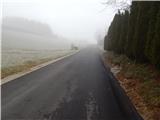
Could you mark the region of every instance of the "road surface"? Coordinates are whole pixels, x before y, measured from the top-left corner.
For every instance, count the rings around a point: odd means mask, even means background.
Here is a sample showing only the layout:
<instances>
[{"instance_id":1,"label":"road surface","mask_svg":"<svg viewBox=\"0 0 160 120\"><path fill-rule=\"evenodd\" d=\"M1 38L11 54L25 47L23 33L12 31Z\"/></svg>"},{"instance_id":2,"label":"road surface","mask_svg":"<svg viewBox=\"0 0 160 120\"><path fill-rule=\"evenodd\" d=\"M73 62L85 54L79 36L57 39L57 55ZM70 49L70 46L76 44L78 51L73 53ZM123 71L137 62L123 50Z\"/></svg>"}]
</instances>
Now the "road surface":
<instances>
[{"instance_id":1,"label":"road surface","mask_svg":"<svg viewBox=\"0 0 160 120\"><path fill-rule=\"evenodd\" d=\"M64 59L35 71L5 84L1 85L2 91L2 120L129 120L120 108L115 97L111 86L109 81L111 79L105 69L100 56L100 51L96 47L92 47L80 51L80 52L70 57Z\"/></svg>"}]
</instances>

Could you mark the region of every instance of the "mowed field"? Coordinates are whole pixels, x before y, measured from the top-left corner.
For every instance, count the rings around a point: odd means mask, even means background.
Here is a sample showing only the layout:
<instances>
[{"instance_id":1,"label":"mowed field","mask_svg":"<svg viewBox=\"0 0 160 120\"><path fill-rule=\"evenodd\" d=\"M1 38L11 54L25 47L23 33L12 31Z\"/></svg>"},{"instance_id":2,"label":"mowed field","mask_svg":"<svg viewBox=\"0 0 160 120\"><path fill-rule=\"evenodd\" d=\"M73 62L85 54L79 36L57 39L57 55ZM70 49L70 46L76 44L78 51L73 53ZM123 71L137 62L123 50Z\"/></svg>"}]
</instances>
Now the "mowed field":
<instances>
[{"instance_id":1,"label":"mowed field","mask_svg":"<svg viewBox=\"0 0 160 120\"><path fill-rule=\"evenodd\" d=\"M2 69L4 68L11 67L19 65L22 65L28 61L35 61L45 59L55 59L62 56L66 55L73 52L72 50L32 50L16 49L3 49L2 52Z\"/></svg>"},{"instance_id":2,"label":"mowed field","mask_svg":"<svg viewBox=\"0 0 160 120\"><path fill-rule=\"evenodd\" d=\"M2 28L2 65L1 63L2 76L0 77L4 78L10 75L25 71L33 67L38 65L55 59L69 54L76 51L71 50L70 45L71 47L71 43L67 41L67 40L63 38L51 33L48 33L44 34L43 32L34 30L28 30L27 26L20 28L19 24L12 24L10 22L5 24ZM46 31L50 28L45 28L43 25L39 24L39 28L41 25L41 29L45 31L46 29ZM31 26L35 25L32 23L27 23ZM37 30L39 30L38 27Z\"/></svg>"},{"instance_id":3,"label":"mowed field","mask_svg":"<svg viewBox=\"0 0 160 120\"><path fill-rule=\"evenodd\" d=\"M33 50L15 49L3 49L2 52L2 62L1 66L2 72L2 78L6 77L10 75L25 71L37 65L53 60L58 58L72 53L76 51L70 50Z\"/></svg>"}]
</instances>

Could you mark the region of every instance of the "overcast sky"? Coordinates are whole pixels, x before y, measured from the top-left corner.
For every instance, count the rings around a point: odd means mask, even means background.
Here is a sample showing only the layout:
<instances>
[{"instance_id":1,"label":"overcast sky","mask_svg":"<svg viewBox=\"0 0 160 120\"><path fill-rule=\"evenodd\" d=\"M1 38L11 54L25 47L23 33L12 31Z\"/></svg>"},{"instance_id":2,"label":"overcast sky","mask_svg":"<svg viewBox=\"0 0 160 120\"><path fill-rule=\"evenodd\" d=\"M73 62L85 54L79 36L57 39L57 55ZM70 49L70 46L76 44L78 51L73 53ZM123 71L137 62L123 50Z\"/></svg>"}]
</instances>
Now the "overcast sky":
<instances>
[{"instance_id":1,"label":"overcast sky","mask_svg":"<svg viewBox=\"0 0 160 120\"><path fill-rule=\"evenodd\" d=\"M61 35L70 39L77 40L83 40L88 42L95 43L96 39L96 37L100 35L103 36L107 30L108 27L113 18L115 11L113 6L107 6L101 3L105 2L105 0L104 0L3 0L3 8L2 15L3 17L8 16L18 16L30 19L32 19L47 23L52 27L53 31L59 35Z\"/></svg>"}]
</instances>

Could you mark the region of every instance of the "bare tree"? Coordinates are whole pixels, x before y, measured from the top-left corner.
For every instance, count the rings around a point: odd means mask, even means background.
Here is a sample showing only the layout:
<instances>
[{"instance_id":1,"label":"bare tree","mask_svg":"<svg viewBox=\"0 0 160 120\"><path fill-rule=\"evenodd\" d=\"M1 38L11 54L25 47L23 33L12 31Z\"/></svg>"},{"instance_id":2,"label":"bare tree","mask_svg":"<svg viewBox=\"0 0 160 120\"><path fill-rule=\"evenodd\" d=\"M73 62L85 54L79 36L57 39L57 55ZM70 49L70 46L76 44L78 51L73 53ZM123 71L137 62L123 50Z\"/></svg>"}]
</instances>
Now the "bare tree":
<instances>
[{"instance_id":1,"label":"bare tree","mask_svg":"<svg viewBox=\"0 0 160 120\"><path fill-rule=\"evenodd\" d=\"M111 6L114 7L116 12L119 11L129 10L130 9L131 1L133 0L106 0L108 1L101 3L104 4L107 8L107 6Z\"/></svg>"}]
</instances>

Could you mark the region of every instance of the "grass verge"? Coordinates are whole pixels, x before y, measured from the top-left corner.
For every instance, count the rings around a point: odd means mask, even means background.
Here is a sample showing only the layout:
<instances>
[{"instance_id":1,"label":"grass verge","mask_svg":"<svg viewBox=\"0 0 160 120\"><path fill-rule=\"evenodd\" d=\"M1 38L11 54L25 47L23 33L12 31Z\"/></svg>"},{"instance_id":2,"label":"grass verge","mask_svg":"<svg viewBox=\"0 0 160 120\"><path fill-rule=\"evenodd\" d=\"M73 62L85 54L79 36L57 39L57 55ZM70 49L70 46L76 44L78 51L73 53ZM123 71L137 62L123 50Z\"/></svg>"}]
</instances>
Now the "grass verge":
<instances>
[{"instance_id":1,"label":"grass verge","mask_svg":"<svg viewBox=\"0 0 160 120\"><path fill-rule=\"evenodd\" d=\"M26 71L35 66L49 61L53 59L51 58L44 58L46 59L42 59L33 61L27 61L20 65L11 66L11 67L2 68L1 73L1 77L2 79L10 75L11 75L21 72Z\"/></svg>"},{"instance_id":2,"label":"grass verge","mask_svg":"<svg viewBox=\"0 0 160 120\"><path fill-rule=\"evenodd\" d=\"M110 66L112 72L116 73L115 76L119 81L120 84L124 89L134 105L138 111L144 119L145 120L160 120L160 72L151 65L145 64L139 64L134 61L131 60L124 55L121 55L115 54L112 52L108 52L108 51L104 53L105 63ZM112 71L112 68L116 68L115 67L120 69L115 69L119 71Z\"/></svg>"}]
</instances>

